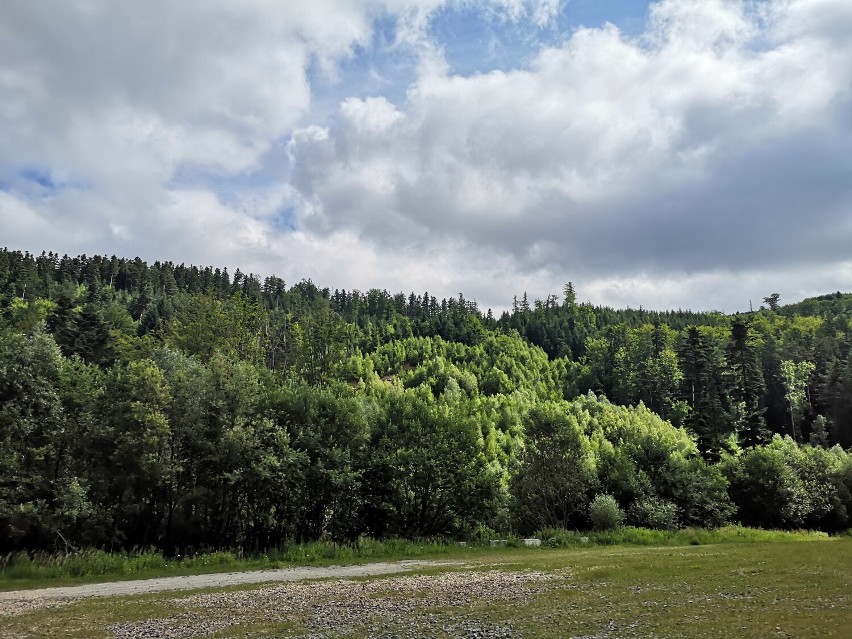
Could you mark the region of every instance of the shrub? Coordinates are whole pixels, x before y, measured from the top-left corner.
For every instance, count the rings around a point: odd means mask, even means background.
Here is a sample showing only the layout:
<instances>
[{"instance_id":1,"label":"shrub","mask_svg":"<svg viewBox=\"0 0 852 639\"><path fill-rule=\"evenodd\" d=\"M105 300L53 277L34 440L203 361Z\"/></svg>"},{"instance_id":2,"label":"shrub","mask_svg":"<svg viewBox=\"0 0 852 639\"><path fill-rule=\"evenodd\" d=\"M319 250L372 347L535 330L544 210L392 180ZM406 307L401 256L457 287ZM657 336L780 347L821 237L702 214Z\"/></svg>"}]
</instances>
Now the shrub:
<instances>
[{"instance_id":1,"label":"shrub","mask_svg":"<svg viewBox=\"0 0 852 639\"><path fill-rule=\"evenodd\" d=\"M550 548L563 548L572 546L580 543L580 536L576 532L555 528L546 528L536 532L534 536L542 541L542 546Z\"/></svg>"},{"instance_id":2,"label":"shrub","mask_svg":"<svg viewBox=\"0 0 852 639\"><path fill-rule=\"evenodd\" d=\"M730 482L731 497L738 508L738 516L741 523L748 526L785 529L814 528L835 531L847 528L849 521L849 508L852 504L852 471L849 454L838 447L827 450L819 447L799 446L791 438L775 436L769 444L751 449L738 456L729 456L723 459L722 467Z\"/></svg>"},{"instance_id":3,"label":"shrub","mask_svg":"<svg viewBox=\"0 0 852 639\"><path fill-rule=\"evenodd\" d=\"M497 538L497 534L495 530L485 525L480 523L470 534L468 537L468 541L478 545L488 545L490 540Z\"/></svg>"},{"instance_id":4,"label":"shrub","mask_svg":"<svg viewBox=\"0 0 852 639\"><path fill-rule=\"evenodd\" d=\"M718 466L711 466L698 456L677 464L671 464L666 468L671 480L670 489L664 496L678 506L678 522L681 526L715 528L727 525L736 509L728 493L729 483Z\"/></svg>"},{"instance_id":5,"label":"shrub","mask_svg":"<svg viewBox=\"0 0 852 639\"><path fill-rule=\"evenodd\" d=\"M594 527L599 530L612 530L620 527L624 519L624 514L614 497L604 494L595 497L590 506L590 517Z\"/></svg>"},{"instance_id":6,"label":"shrub","mask_svg":"<svg viewBox=\"0 0 852 639\"><path fill-rule=\"evenodd\" d=\"M678 511L677 507L674 503L655 497L638 499L631 507L628 514L630 522L634 525L659 530L675 530L679 526L677 517Z\"/></svg>"}]
</instances>

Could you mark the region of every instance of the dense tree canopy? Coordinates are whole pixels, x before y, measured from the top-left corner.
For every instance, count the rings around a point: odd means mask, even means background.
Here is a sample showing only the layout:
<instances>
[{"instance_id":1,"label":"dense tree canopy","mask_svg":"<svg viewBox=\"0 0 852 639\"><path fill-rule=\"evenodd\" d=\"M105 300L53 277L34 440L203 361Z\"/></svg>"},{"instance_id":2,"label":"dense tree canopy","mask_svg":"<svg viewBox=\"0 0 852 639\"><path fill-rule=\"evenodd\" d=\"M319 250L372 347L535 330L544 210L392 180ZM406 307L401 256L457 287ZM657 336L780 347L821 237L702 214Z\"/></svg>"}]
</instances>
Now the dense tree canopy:
<instances>
[{"instance_id":1,"label":"dense tree canopy","mask_svg":"<svg viewBox=\"0 0 852 639\"><path fill-rule=\"evenodd\" d=\"M589 528L591 503L600 495L612 496L630 524L654 527L715 526L731 520L759 526L844 528L852 514L852 397L852 295L838 293L788 306L779 305L745 315L607 309L579 303L574 284L540 301L523 296L499 319L465 298L334 290L220 269L94 256L33 255L0 250L0 550L156 546L171 552L214 547L270 548L290 540L351 540L360 536L469 536L490 529L528 533L547 527Z\"/></svg>"}]
</instances>

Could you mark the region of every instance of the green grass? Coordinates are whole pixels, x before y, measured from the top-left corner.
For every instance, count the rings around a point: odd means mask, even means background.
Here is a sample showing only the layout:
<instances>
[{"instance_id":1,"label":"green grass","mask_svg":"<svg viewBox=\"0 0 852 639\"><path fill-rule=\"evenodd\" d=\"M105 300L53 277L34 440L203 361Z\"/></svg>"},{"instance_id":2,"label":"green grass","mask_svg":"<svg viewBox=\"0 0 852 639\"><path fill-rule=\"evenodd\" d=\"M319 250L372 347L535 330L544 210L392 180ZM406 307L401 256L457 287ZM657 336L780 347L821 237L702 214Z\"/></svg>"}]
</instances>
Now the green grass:
<instances>
[{"instance_id":1,"label":"green grass","mask_svg":"<svg viewBox=\"0 0 852 639\"><path fill-rule=\"evenodd\" d=\"M625 526L615 530L582 532L553 529L541 531L535 535L548 547L571 547L587 545L625 545L658 546L701 545L723 543L744 543L794 541L810 541L829 538L828 534L817 531L788 531L766 530L736 526L729 526L717 529L689 528L672 531L647 529Z\"/></svg>"},{"instance_id":2,"label":"green grass","mask_svg":"<svg viewBox=\"0 0 852 639\"><path fill-rule=\"evenodd\" d=\"M56 636L87 638L112 636L111 624L124 622L173 623L188 630L202 623L224 623L212 637L299 637L307 634L354 638L385 636L392 630L399 636L435 637L474 636L473 628L510 633L501 635L528 639L581 637L601 639L637 637L723 639L734 637L845 637L852 617L852 537L787 541L670 546L620 545L549 549L502 548L497 551L469 550L468 565L424 568L417 584L401 587L410 576L384 577L308 585L286 584L279 593L253 587L224 590L225 595L213 594L212 603L194 594L175 593L83 601L62 607L2 618L1 636L37 639ZM540 574L544 578L514 592L511 578L503 588L472 588L489 574L517 576ZM337 611L354 612L341 627L328 624ZM469 579L463 587L447 589L446 583L455 576Z\"/></svg>"},{"instance_id":3,"label":"green grass","mask_svg":"<svg viewBox=\"0 0 852 639\"><path fill-rule=\"evenodd\" d=\"M100 550L87 550L59 555L44 553L19 553L0 558L0 591L28 588L102 582L119 580L278 568L290 566L352 564L383 560L388 561L412 558L446 556L463 553L466 549L451 541L441 540L412 541L396 539L379 541L363 538L357 545L341 545L324 542L293 544L261 554L249 555L226 551L220 551L193 556L168 558L156 550L110 553Z\"/></svg>"},{"instance_id":4,"label":"green grass","mask_svg":"<svg viewBox=\"0 0 852 639\"><path fill-rule=\"evenodd\" d=\"M471 544L464 548L450 540L376 540L364 538L356 545L341 545L324 542L293 544L261 554L253 555L220 551L190 557L168 558L158 551L150 550L122 553L108 553L97 549L59 555L37 553L30 555L23 553L0 557L0 591L52 586L221 572L253 570L310 565L349 564L417 558L465 558L481 553L502 552L485 544ZM809 541L828 537L825 533L802 531L795 532L763 530L731 526L715 530L693 529L665 531L623 527L617 530L600 532L582 532L558 530L540 531L537 535L548 548L563 548L606 545L647 545L660 546L781 541ZM508 546L521 547L521 539L508 537Z\"/></svg>"},{"instance_id":5,"label":"green grass","mask_svg":"<svg viewBox=\"0 0 852 639\"><path fill-rule=\"evenodd\" d=\"M526 568L552 570L565 565L572 566L573 588L553 589L533 600L508 607L483 605L476 616L497 623L512 623L523 637L611 636L616 637L811 637L844 636L852 617L850 578L852 571L852 542L848 538L830 543L763 543L647 548L626 547L598 548L578 551L572 556L543 557L524 563Z\"/></svg>"}]
</instances>

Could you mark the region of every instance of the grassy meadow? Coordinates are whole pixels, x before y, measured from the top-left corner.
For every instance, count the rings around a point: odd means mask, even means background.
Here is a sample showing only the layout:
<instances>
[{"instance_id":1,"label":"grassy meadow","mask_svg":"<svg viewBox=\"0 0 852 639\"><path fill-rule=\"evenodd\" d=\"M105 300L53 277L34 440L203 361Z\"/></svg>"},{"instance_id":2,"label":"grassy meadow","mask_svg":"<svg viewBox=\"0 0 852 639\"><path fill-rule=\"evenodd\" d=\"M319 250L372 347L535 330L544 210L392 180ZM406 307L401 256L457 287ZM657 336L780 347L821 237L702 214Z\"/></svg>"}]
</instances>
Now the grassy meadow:
<instances>
[{"instance_id":1,"label":"grassy meadow","mask_svg":"<svg viewBox=\"0 0 852 639\"><path fill-rule=\"evenodd\" d=\"M453 637L506 638L567 637L603 639L629 637L848 637L852 619L852 538L790 539L744 543L704 543L696 539L686 545L573 545L557 548L460 549L452 554L455 562L399 576L243 587L212 591L152 594L141 596L83 600L54 607L2 615L0 637L235 637Z\"/></svg>"},{"instance_id":2,"label":"grassy meadow","mask_svg":"<svg viewBox=\"0 0 852 639\"><path fill-rule=\"evenodd\" d=\"M0 559L0 592L21 589L221 572L270 569L294 566L357 564L372 561L390 561L419 558L451 559L501 551L491 547L487 539L460 544L446 539L411 540L401 539L377 540L362 537L357 544L337 544L326 542L295 543L255 555L226 551L218 551L188 556L169 557L154 549L111 553L95 549L59 554L42 553L14 553ZM625 526L614 530L577 532L555 529L539 531L537 536L547 548L562 548L623 544L630 545L700 545L722 543L750 543L762 541L810 541L828 538L825 533L814 531L776 531L733 526L716 529L690 528L671 531L655 530ZM522 540L505 534L507 546L522 546Z\"/></svg>"}]
</instances>

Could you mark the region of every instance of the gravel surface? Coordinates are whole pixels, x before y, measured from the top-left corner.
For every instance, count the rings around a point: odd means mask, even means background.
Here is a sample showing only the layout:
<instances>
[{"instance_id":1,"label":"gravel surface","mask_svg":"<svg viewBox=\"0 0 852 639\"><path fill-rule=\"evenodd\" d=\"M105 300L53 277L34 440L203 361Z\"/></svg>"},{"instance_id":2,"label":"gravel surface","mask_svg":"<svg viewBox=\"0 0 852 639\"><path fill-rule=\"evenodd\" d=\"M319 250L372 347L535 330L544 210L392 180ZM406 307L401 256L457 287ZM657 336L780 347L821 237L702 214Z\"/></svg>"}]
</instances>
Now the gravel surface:
<instances>
[{"instance_id":1,"label":"gravel surface","mask_svg":"<svg viewBox=\"0 0 852 639\"><path fill-rule=\"evenodd\" d=\"M135 595L167 591L201 589L270 582L287 582L320 579L373 576L404 572L423 567L451 564L447 562L405 560L397 562L379 562L360 565L317 567L297 567L273 570L221 573L92 584L74 586L0 592L0 616L18 614L29 610L58 607L84 598Z\"/></svg>"},{"instance_id":2,"label":"gravel surface","mask_svg":"<svg viewBox=\"0 0 852 639\"><path fill-rule=\"evenodd\" d=\"M407 575L368 581L338 580L307 583L293 583L236 592L194 594L165 601L182 611L165 618L113 625L110 629L116 639L140 639L150 637L165 639L186 639L211 636L228 628L279 623L293 623L293 628L276 629L275 637L330 638L357 633L362 636L404 639L420 637L464 637L472 639L509 639L518 636L509 623L492 623L471 613L472 605L497 604L530 597L544 590L548 582L565 581L565 575L534 572L503 572L493 570L452 572L435 575Z\"/></svg>"},{"instance_id":3,"label":"gravel surface","mask_svg":"<svg viewBox=\"0 0 852 639\"><path fill-rule=\"evenodd\" d=\"M17 615L36 609L68 605L85 597L140 594L182 588L201 588L276 581L284 582L235 591L167 594L157 602L170 611L148 619L113 624L104 629L112 639L194 639L234 632L246 637L255 636L312 639L352 636L399 639L463 637L467 639L515 639L520 636L509 621L491 622L482 609L528 598L551 587L572 587L567 573L468 569L453 572L451 562L408 561L344 567L308 568L163 579L0 594L0 615ZM416 568L449 565L451 571L422 575L399 574ZM273 634L250 634L275 623ZM389 574L395 575L366 580L354 579Z\"/></svg>"}]
</instances>

